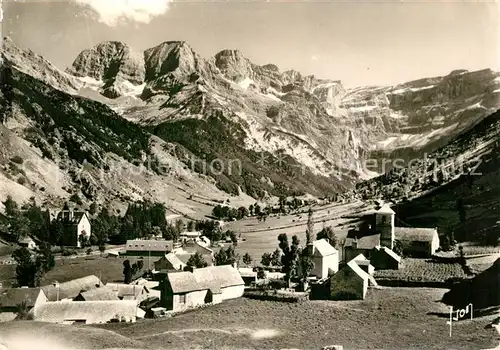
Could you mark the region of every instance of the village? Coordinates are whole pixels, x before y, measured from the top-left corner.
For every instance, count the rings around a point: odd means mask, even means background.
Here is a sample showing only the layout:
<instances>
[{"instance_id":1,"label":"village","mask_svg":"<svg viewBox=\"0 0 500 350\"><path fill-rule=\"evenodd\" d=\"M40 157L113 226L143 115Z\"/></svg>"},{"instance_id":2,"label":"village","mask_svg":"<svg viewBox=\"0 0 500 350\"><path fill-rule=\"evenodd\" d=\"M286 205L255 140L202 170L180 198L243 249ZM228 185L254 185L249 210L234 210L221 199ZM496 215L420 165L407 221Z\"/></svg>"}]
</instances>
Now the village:
<instances>
[{"instance_id":1,"label":"village","mask_svg":"<svg viewBox=\"0 0 500 350\"><path fill-rule=\"evenodd\" d=\"M56 281L50 284L33 287L21 285L14 287L4 285L0 293L0 314L2 320L27 319L44 322L68 324L87 324L135 322L145 318L171 317L189 310L207 307L241 297L263 300L300 302L306 300L363 300L370 297L370 290L378 288L381 281L388 285L394 285L395 280L390 278L411 269L408 263L424 262L436 255L442 248L438 231L434 228L397 227L396 216L389 203L377 201L371 206L364 206L354 215L349 215L349 223L355 221L344 236L336 235L336 230L324 225L320 231L314 229L314 214L310 207L306 212L306 241L303 246L295 235L290 243L286 234L277 235L276 250L263 254L260 262L247 253L241 256L235 252L242 235L220 233L218 241L213 242L200 231L187 231L184 227L176 240L166 240L160 235L127 240L125 245L96 252L103 258L102 263L123 265L123 275L105 283L101 279L101 268L92 274L60 283ZM64 246L82 250L84 242L93 234L88 212L65 208L58 215L71 227L62 238ZM424 278L410 280L402 278L396 286L427 286L446 281L429 281ZM32 237L23 237L18 244L26 251L37 251L37 244ZM226 222L216 219L213 226L221 233ZM457 277L452 272L446 279ZM403 257L408 257L405 265Z\"/></svg>"}]
</instances>

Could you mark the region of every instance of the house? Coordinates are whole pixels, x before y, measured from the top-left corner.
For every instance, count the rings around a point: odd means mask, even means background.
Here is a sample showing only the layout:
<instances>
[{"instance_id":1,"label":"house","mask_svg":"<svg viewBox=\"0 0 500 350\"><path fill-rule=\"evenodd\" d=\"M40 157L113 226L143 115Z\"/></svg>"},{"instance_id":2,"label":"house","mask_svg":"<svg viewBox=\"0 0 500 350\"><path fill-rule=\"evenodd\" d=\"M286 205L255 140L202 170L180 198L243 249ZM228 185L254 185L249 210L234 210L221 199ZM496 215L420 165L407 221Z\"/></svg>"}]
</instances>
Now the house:
<instances>
[{"instance_id":1,"label":"house","mask_svg":"<svg viewBox=\"0 0 500 350\"><path fill-rule=\"evenodd\" d=\"M106 283L106 287L110 289L115 293L119 300L134 300L140 303L140 302L150 296L149 289L144 285L128 284L110 283Z\"/></svg>"},{"instance_id":2,"label":"house","mask_svg":"<svg viewBox=\"0 0 500 350\"><path fill-rule=\"evenodd\" d=\"M416 257L428 257L433 255L440 246L439 236L436 228L421 228L399 227L395 227L395 233L396 239L401 243L404 254Z\"/></svg>"},{"instance_id":3,"label":"house","mask_svg":"<svg viewBox=\"0 0 500 350\"><path fill-rule=\"evenodd\" d=\"M197 253L201 254L201 255L209 267L214 265L214 254L213 250L195 241L190 241L183 244L181 248L175 250L175 254L180 261L184 264L186 264L191 256Z\"/></svg>"},{"instance_id":4,"label":"house","mask_svg":"<svg viewBox=\"0 0 500 350\"><path fill-rule=\"evenodd\" d=\"M25 302L28 310L32 309L35 305L40 305L47 302L47 297L41 288L26 288L12 288L0 290L0 313L2 313L2 320L6 321L15 319L20 306Z\"/></svg>"},{"instance_id":5,"label":"house","mask_svg":"<svg viewBox=\"0 0 500 350\"><path fill-rule=\"evenodd\" d=\"M127 240L126 245L126 255L135 256L163 256L173 250L173 240L143 240L137 239L135 240Z\"/></svg>"},{"instance_id":6,"label":"house","mask_svg":"<svg viewBox=\"0 0 500 350\"><path fill-rule=\"evenodd\" d=\"M209 247L211 246L211 242L210 239L205 236L201 236L197 241L199 244L205 247Z\"/></svg>"},{"instance_id":7,"label":"house","mask_svg":"<svg viewBox=\"0 0 500 350\"><path fill-rule=\"evenodd\" d=\"M309 254L312 258L314 265L311 275L316 277L318 279L323 279L337 272L339 268L339 254L337 250L332 246L329 243L326 239L322 239L314 241L308 245Z\"/></svg>"},{"instance_id":8,"label":"house","mask_svg":"<svg viewBox=\"0 0 500 350\"><path fill-rule=\"evenodd\" d=\"M64 226L64 230L62 240L63 246L81 247L81 239L89 240L91 236L91 226L89 218L86 212L80 211L75 211L71 209L64 209L58 214L57 218L62 221Z\"/></svg>"},{"instance_id":9,"label":"house","mask_svg":"<svg viewBox=\"0 0 500 350\"><path fill-rule=\"evenodd\" d=\"M26 237L18 242L19 245L28 249L33 250L37 248L37 245L35 241L30 237Z\"/></svg>"},{"instance_id":10,"label":"house","mask_svg":"<svg viewBox=\"0 0 500 350\"><path fill-rule=\"evenodd\" d=\"M155 281L147 280L143 278L141 278L131 283L131 285L134 285L143 286L147 289L148 295L149 298L153 297L157 297L159 300L161 296L160 282L159 281Z\"/></svg>"},{"instance_id":11,"label":"house","mask_svg":"<svg viewBox=\"0 0 500 350\"><path fill-rule=\"evenodd\" d=\"M196 240L201 237L201 232L199 231L192 231L188 232L182 232L179 237L180 241L185 242L191 240Z\"/></svg>"},{"instance_id":12,"label":"house","mask_svg":"<svg viewBox=\"0 0 500 350\"><path fill-rule=\"evenodd\" d=\"M335 300L362 300L365 298L369 284L376 285L376 283L374 279L358 265L358 261L362 262L368 259L361 254L356 257L347 263L348 264L330 278L329 285L329 298Z\"/></svg>"},{"instance_id":13,"label":"house","mask_svg":"<svg viewBox=\"0 0 500 350\"><path fill-rule=\"evenodd\" d=\"M114 290L106 286L101 287L82 292L73 299L73 301L106 301L119 300L117 291Z\"/></svg>"},{"instance_id":14,"label":"house","mask_svg":"<svg viewBox=\"0 0 500 350\"><path fill-rule=\"evenodd\" d=\"M378 270L388 269L395 270L399 269L401 261L401 257L393 251L387 247L377 246L372 250L370 263Z\"/></svg>"},{"instance_id":15,"label":"house","mask_svg":"<svg viewBox=\"0 0 500 350\"><path fill-rule=\"evenodd\" d=\"M72 280L67 282L61 283L56 282L51 285L41 287L47 297L48 301L61 301L67 299L72 300L82 292L98 288L103 285L99 278L94 275L90 275L85 277Z\"/></svg>"},{"instance_id":16,"label":"house","mask_svg":"<svg viewBox=\"0 0 500 350\"><path fill-rule=\"evenodd\" d=\"M114 322L134 322L139 318L144 318L145 312L139 308L135 301L119 301L92 301L70 302L48 302L34 307L31 312L34 320L42 322L69 324L90 324Z\"/></svg>"},{"instance_id":17,"label":"house","mask_svg":"<svg viewBox=\"0 0 500 350\"><path fill-rule=\"evenodd\" d=\"M159 271L164 270L178 270L182 271L186 265L186 264L177 257L175 253L169 253L164 255L164 256L154 263L154 266L155 270Z\"/></svg>"},{"instance_id":18,"label":"house","mask_svg":"<svg viewBox=\"0 0 500 350\"><path fill-rule=\"evenodd\" d=\"M243 294L245 285L241 276L237 269L229 265L222 266L212 266L203 268L195 269L191 272L189 271L169 273L162 284L161 299L161 305L165 307L169 310L180 311L210 303L219 303L225 300L241 297Z\"/></svg>"},{"instance_id":19,"label":"house","mask_svg":"<svg viewBox=\"0 0 500 350\"><path fill-rule=\"evenodd\" d=\"M395 227L395 212L386 204L377 208L374 212L367 214L362 217L362 223L359 228L349 231L343 249L344 261L348 262L354 257L359 254L363 254L369 258L376 247L381 246L386 247L392 251L394 250L395 242L399 241L405 254L417 257L428 257L434 254L440 244L437 229L429 228Z\"/></svg>"},{"instance_id":20,"label":"house","mask_svg":"<svg viewBox=\"0 0 500 350\"><path fill-rule=\"evenodd\" d=\"M251 268L238 268L238 272L239 272L245 284L245 286L250 286L252 283L257 282L257 271L255 271Z\"/></svg>"}]
</instances>

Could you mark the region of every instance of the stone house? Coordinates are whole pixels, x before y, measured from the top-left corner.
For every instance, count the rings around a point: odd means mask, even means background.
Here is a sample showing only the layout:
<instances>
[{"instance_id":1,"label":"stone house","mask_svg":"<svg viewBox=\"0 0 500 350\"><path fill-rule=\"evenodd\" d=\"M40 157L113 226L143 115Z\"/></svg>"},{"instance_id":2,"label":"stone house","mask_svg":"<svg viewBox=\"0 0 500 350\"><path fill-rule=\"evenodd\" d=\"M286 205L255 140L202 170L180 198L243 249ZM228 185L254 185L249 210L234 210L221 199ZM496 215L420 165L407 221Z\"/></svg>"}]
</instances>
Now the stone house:
<instances>
[{"instance_id":1,"label":"stone house","mask_svg":"<svg viewBox=\"0 0 500 350\"><path fill-rule=\"evenodd\" d=\"M62 243L64 246L77 247L81 247L81 239L89 240L91 236L91 226L89 218L86 212L80 211L75 211L71 209L65 209L60 212L57 217L60 221L61 220L64 226L64 230L62 239Z\"/></svg>"},{"instance_id":2,"label":"stone house","mask_svg":"<svg viewBox=\"0 0 500 350\"><path fill-rule=\"evenodd\" d=\"M329 243L326 239L321 239L312 242L307 248L314 264L314 267L311 273L311 276L314 276L318 279L323 279L337 272L339 268L339 252L332 246Z\"/></svg>"}]
</instances>

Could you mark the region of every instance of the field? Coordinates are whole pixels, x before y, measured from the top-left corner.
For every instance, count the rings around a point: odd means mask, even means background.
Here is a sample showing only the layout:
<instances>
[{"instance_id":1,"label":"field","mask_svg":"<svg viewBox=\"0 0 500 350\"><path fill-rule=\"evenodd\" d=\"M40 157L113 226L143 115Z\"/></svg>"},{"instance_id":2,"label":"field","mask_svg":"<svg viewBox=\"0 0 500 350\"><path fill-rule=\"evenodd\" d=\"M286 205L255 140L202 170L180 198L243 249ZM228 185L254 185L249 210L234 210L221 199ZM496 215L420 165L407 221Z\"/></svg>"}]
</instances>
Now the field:
<instances>
[{"instance_id":1,"label":"field","mask_svg":"<svg viewBox=\"0 0 500 350\"><path fill-rule=\"evenodd\" d=\"M245 241L238 242L237 252L242 255L248 252L252 257L255 263L260 263L261 256L265 253L274 251L278 246L278 242L277 238L279 234L284 233L288 235L290 240L293 235L297 235L301 242L301 244L305 244L305 234L307 226L307 212L308 208L305 208L305 213L291 215L271 216L267 218L266 222L260 222L255 218L249 218L238 221L228 223L224 229L229 229L241 234ZM325 226L330 226L334 227L338 239L343 239L347 234L349 220L339 216L355 213L363 208L361 201L348 204L334 204L323 206L317 206L313 207L314 234L318 232Z\"/></svg>"},{"instance_id":2,"label":"field","mask_svg":"<svg viewBox=\"0 0 500 350\"><path fill-rule=\"evenodd\" d=\"M157 320L147 320L134 324L109 324L100 326L154 347L169 348L209 348L213 349L276 348L318 349L326 345L339 344L348 349L357 348L371 349L376 348L392 349L425 348L443 349L448 348L458 349L489 348L498 345L499 339L494 329L484 329L490 320L486 318L461 322L454 325L454 335L451 339L448 335L449 330L446 324L449 309L444 305L435 301L440 300L445 290L422 288L383 288L369 290L366 300L341 302L325 301L310 301L300 304L281 303L240 298L211 307L180 315L173 318Z\"/></svg>"},{"instance_id":3,"label":"field","mask_svg":"<svg viewBox=\"0 0 500 350\"><path fill-rule=\"evenodd\" d=\"M467 278L467 276L459 263L442 263L424 259L420 259L404 258L399 270L379 270L375 271L374 276L377 280L409 282L436 283L445 283L446 280L450 278Z\"/></svg>"},{"instance_id":4,"label":"field","mask_svg":"<svg viewBox=\"0 0 500 350\"><path fill-rule=\"evenodd\" d=\"M44 275L41 281L41 286L53 283L54 281L63 282L89 275L95 275L101 278L103 283L112 282L123 282L123 258L109 258L98 256L90 256L88 257L65 258L56 260L56 265L53 270ZM6 286L15 282L15 265L0 265L0 281ZM137 259L133 257L127 257L133 264ZM144 263L146 268L149 260L145 258ZM155 261L152 257L151 264Z\"/></svg>"}]
</instances>

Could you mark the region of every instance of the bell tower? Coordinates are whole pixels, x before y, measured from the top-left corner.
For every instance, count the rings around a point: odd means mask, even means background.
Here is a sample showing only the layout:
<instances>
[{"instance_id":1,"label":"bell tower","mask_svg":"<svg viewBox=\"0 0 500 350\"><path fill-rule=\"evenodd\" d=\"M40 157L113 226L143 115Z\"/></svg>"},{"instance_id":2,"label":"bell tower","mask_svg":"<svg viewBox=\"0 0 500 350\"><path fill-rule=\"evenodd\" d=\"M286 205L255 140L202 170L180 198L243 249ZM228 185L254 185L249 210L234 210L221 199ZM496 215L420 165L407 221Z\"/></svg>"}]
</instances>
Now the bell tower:
<instances>
[{"instance_id":1,"label":"bell tower","mask_svg":"<svg viewBox=\"0 0 500 350\"><path fill-rule=\"evenodd\" d=\"M387 247L392 250L394 246L394 242L395 238L394 229L395 213L387 203L375 212L375 232L380 233L380 245Z\"/></svg>"}]
</instances>

